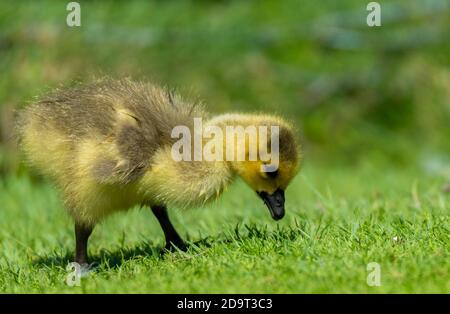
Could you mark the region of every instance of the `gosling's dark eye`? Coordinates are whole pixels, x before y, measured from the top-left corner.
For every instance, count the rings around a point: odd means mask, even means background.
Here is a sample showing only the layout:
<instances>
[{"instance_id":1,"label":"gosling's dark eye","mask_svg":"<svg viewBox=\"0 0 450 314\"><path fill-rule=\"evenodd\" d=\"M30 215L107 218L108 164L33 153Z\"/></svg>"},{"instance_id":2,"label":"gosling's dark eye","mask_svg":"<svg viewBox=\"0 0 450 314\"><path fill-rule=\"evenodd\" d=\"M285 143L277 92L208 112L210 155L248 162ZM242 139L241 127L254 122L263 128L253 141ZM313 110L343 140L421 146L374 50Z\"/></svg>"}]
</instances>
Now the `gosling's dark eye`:
<instances>
[{"instance_id":1,"label":"gosling's dark eye","mask_svg":"<svg viewBox=\"0 0 450 314\"><path fill-rule=\"evenodd\" d=\"M278 170L277 170L270 172L266 172L267 177L272 178L272 179L277 177L278 175Z\"/></svg>"}]
</instances>

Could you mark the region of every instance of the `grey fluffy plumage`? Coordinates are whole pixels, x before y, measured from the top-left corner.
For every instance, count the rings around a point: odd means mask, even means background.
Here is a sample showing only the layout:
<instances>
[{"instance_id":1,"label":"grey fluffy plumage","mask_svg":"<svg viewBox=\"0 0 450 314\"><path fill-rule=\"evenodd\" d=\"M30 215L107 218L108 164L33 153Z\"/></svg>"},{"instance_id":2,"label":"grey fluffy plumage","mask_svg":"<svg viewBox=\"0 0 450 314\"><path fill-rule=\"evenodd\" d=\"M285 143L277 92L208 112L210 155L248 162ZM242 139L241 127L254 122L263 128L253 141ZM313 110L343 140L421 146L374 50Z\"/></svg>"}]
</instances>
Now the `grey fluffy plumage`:
<instances>
[{"instance_id":1,"label":"grey fluffy plumage","mask_svg":"<svg viewBox=\"0 0 450 314\"><path fill-rule=\"evenodd\" d=\"M171 131L176 125L183 125L192 126L193 117L201 117L205 115L198 104L184 101L180 96L173 92L145 82L134 82L128 79L116 80L106 78L98 80L91 84L79 84L73 87L64 89L58 89L45 96L28 109L21 112L19 120L19 130L23 130L29 119L35 119L36 124L44 128L50 127L60 133L65 135L67 141L76 144L94 135L114 139L121 161L121 165L117 166L118 161L105 158L97 161L92 173L102 182L108 182L127 183L135 180L144 173L149 166L150 157L160 147L171 143L175 140L170 137ZM126 115L135 120L136 124L126 123L117 125L117 110L122 110L122 114Z\"/></svg>"}]
</instances>

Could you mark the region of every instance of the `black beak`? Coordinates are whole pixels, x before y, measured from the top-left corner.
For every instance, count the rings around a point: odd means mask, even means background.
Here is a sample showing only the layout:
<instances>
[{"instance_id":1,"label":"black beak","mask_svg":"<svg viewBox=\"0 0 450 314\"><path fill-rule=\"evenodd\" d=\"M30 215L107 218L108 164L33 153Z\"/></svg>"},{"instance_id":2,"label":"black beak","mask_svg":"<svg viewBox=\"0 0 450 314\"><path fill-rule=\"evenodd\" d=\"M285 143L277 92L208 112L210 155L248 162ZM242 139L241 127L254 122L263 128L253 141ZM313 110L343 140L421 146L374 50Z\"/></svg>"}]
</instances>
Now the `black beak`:
<instances>
[{"instance_id":1,"label":"black beak","mask_svg":"<svg viewBox=\"0 0 450 314\"><path fill-rule=\"evenodd\" d=\"M279 220L284 217L285 213L284 202L285 204L285 198L284 191L281 189L277 189L273 194L269 194L266 192L257 192L257 194L261 197L268 208L273 219L275 220Z\"/></svg>"}]
</instances>

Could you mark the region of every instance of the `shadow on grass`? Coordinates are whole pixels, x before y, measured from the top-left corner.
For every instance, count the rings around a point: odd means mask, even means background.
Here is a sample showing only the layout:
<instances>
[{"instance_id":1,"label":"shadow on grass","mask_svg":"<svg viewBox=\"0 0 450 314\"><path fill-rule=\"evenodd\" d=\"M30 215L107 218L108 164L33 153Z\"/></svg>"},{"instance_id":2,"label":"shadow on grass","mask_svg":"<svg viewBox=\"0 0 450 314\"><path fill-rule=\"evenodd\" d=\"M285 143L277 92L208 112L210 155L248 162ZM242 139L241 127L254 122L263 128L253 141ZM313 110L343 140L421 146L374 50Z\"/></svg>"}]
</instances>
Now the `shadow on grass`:
<instances>
[{"instance_id":1,"label":"shadow on grass","mask_svg":"<svg viewBox=\"0 0 450 314\"><path fill-rule=\"evenodd\" d=\"M172 247L169 251L165 247L155 246L150 243L145 243L145 242L129 248L121 248L114 251L110 251L106 249L102 249L99 253L90 255L90 261L95 264L100 265L106 268L118 268L124 263L131 260L146 257L150 257L158 259L163 259L165 255L177 252L178 248ZM74 252L67 250L61 254L62 253L55 253L39 257L32 263L37 266L50 267L66 267L69 263L73 262ZM191 249L206 248L211 246L211 237L207 237L193 242L186 242L187 251L189 252Z\"/></svg>"},{"instance_id":2,"label":"shadow on grass","mask_svg":"<svg viewBox=\"0 0 450 314\"><path fill-rule=\"evenodd\" d=\"M244 243L247 241L254 241L256 238L263 246L265 241L274 241L280 243L284 241L293 241L298 237L310 237L301 229L305 229L305 225L300 225L296 222L296 226L290 226L273 230L268 230L267 226L249 225L237 225L234 229L229 232L220 234L215 237L208 236L198 240L192 241L188 235L186 254L191 255L210 247L214 244ZM133 247L123 248L113 251L102 249L99 253L90 255L90 261L105 269L117 268L126 262L134 259L145 258L154 258L161 261L167 254L180 251L174 247L168 250L160 246L156 246L151 243L143 242ZM34 265L48 267L66 267L69 263L73 261L73 252L68 250L62 253L55 253L40 257L34 261Z\"/></svg>"}]
</instances>

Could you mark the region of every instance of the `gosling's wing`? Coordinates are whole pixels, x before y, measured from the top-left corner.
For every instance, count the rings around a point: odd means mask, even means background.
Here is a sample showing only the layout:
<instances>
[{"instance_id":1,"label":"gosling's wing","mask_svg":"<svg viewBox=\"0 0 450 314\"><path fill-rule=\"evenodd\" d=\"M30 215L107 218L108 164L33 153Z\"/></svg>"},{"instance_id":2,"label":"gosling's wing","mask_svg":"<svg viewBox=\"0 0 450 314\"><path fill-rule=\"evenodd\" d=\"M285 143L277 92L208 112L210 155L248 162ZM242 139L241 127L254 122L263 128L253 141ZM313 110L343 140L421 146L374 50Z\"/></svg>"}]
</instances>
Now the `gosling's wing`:
<instances>
[{"instance_id":1,"label":"gosling's wing","mask_svg":"<svg viewBox=\"0 0 450 314\"><path fill-rule=\"evenodd\" d=\"M134 181L142 176L148 168L151 157L160 145L158 139L156 127L148 124L145 125L135 116L131 112L122 111L118 112L117 125L115 132L108 137L102 144L105 148L101 150L107 153L97 157L92 170L93 177L100 182L107 183L121 183L125 184Z\"/></svg>"}]
</instances>

